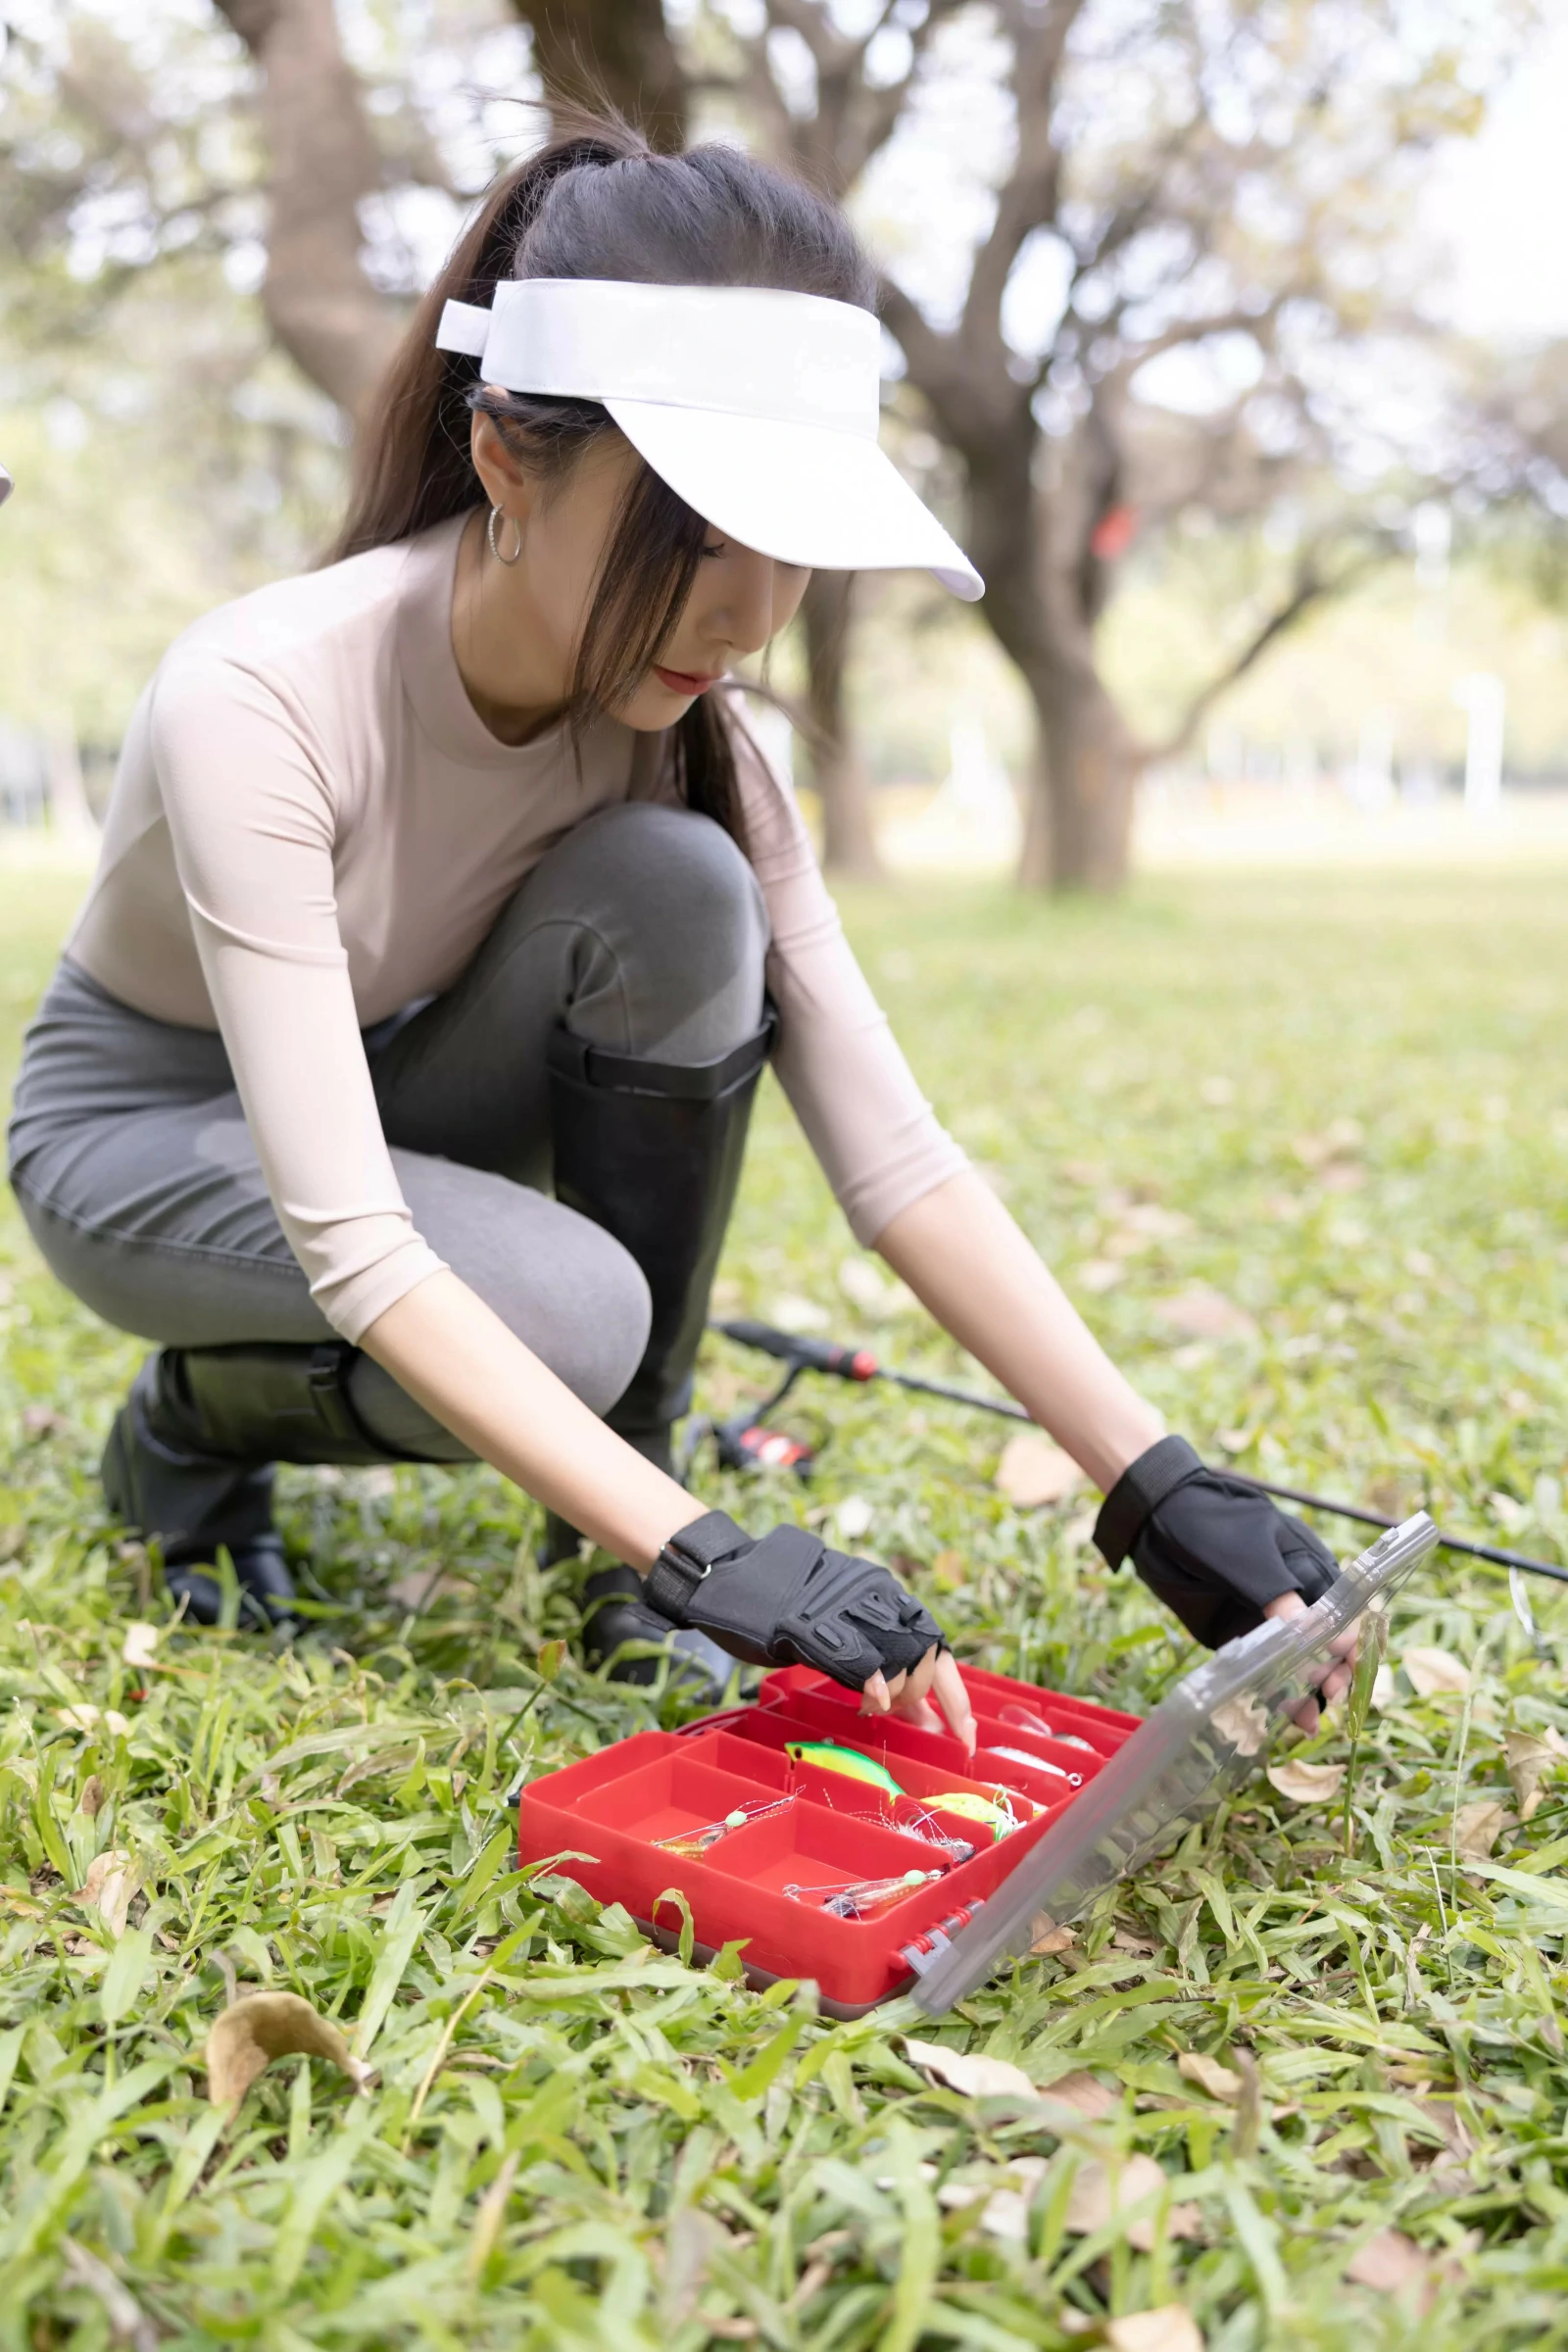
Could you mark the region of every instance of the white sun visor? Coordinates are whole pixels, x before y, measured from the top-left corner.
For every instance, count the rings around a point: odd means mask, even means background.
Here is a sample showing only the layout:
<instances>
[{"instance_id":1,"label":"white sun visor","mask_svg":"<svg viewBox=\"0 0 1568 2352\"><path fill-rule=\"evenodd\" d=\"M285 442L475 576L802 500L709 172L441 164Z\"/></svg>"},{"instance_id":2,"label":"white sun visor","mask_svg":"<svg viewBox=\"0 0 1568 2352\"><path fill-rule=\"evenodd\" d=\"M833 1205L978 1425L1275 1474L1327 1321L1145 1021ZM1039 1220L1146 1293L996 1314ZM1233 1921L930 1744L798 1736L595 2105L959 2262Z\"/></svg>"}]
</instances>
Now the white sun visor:
<instances>
[{"instance_id":1,"label":"white sun visor","mask_svg":"<svg viewBox=\"0 0 1568 2352\"><path fill-rule=\"evenodd\" d=\"M599 400L655 472L716 530L781 562L823 569L925 568L966 602L985 592L976 569L877 445L881 331L871 312L817 296L752 287L664 286L621 281L538 279L499 282L490 309L448 301L436 335L439 348L472 355L483 380L516 392Z\"/></svg>"}]
</instances>

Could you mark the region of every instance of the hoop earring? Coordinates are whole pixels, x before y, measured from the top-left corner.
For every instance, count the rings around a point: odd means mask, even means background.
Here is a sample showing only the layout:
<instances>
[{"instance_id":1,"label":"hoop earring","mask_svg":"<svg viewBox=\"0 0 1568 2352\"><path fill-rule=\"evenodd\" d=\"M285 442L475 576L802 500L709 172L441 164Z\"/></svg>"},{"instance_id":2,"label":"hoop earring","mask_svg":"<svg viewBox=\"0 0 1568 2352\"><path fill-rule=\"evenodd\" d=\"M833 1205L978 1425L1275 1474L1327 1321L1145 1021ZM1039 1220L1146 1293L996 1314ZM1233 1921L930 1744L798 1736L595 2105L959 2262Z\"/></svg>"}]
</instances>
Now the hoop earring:
<instances>
[{"instance_id":1,"label":"hoop earring","mask_svg":"<svg viewBox=\"0 0 1568 2352\"><path fill-rule=\"evenodd\" d=\"M515 565L520 560L523 550L524 538L523 525L517 518L507 516L504 510L497 506L491 509L487 524L487 541L492 557L509 567ZM515 544L513 554L504 554L501 547L498 526L504 519L511 520L515 534Z\"/></svg>"}]
</instances>

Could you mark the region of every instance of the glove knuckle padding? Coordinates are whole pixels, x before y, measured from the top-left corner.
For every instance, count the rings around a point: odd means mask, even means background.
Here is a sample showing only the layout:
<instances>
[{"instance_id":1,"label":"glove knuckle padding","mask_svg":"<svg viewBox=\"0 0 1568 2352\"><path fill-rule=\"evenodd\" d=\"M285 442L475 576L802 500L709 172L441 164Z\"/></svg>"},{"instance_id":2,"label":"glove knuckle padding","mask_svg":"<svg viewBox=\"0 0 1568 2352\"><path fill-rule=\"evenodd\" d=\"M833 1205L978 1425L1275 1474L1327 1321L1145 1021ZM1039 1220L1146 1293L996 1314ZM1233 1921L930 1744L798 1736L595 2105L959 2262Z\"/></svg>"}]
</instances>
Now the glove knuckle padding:
<instances>
[{"instance_id":1,"label":"glove knuckle padding","mask_svg":"<svg viewBox=\"0 0 1568 2352\"><path fill-rule=\"evenodd\" d=\"M1309 1604L1329 1590L1338 1573L1332 1554L1307 1528L1278 1511L1265 1495L1204 1469L1184 1481L1151 1513L1133 1547L1134 1564L1141 1578L1200 1641L1216 1647L1256 1626L1269 1602L1296 1592Z\"/></svg>"},{"instance_id":2,"label":"glove knuckle padding","mask_svg":"<svg viewBox=\"0 0 1568 2352\"><path fill-rule=\"evenodd\" d=\"M661 1566L667 1554L681 1552L682 1536L674 1538L653 1572L655 1603L678 1612L676 1620L704 1631L736 1656L759 1664L806 1664L858 1690L879 1671L893 1677L916 1665L943 1638L934 1620L882 1565L826 1547L816 1536L786 1525L754 1542L721 1514L710 1514L685 1533L688 1556L708 1566L679 1595L671 1595Z\"/></svg>"}]
</instances>

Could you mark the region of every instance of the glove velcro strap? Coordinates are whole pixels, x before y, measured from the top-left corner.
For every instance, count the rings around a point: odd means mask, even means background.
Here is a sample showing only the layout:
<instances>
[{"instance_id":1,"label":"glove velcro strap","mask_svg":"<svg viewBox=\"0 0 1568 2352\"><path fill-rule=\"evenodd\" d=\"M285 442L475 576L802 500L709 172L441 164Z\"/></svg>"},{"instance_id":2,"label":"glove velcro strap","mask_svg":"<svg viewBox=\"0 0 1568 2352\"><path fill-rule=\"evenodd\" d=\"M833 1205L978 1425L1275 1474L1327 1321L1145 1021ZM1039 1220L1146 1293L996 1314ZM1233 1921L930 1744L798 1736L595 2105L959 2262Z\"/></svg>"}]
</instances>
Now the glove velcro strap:
<instances>
[{"instance_id":1,"label":"glove velcro strap","mask_svg":"<svg viewBox=\"0 0 1568 2352\"><path fill-rule=\"evenodd\" d=\"M1092 1540L1113 1570L1121 1567L1153 1511L1180 1486L1205 1467L1191 1443L1178 1436L1167 1436L1149 1448L1126 1469L1105 1497L1096 1521Z\"/></svg>"},{"instance_id":2,"label":"glove velcro strap","mask_svg":"<svg viewBox=\"0 0 1568 2352\"><path fill-rule=\"evenodd\" d=\"M753 1539L722 1511L708 1512L670 1538L657 1557L643 1584L647 1600L674 1624L684 1624L694 1593L715 1564L753 1546Z\"/></svg>"}]
</instances>

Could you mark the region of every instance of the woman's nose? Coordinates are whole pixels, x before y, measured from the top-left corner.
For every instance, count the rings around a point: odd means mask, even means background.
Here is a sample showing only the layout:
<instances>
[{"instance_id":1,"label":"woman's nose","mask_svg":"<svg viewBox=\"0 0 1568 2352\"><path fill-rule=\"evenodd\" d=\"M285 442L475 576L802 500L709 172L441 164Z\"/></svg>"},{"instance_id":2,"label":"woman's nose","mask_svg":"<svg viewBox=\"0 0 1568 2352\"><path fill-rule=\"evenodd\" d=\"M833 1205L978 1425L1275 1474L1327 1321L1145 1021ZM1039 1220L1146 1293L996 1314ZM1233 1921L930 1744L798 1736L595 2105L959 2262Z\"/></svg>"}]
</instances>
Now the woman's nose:
<instances>
[{"instance_id":1,"label":"woman's nose","mask_svg":"<svg viewBox=\"0 0 1568 2352\"><path fill-rule=\"evenodd\" d=\"M772 634L776 565L771 558L748 550L733 550L723 568L725 576L721 593L708 618L708 633L734 654L745 656L761 650Z\"/></svg>"}]
</instances>

